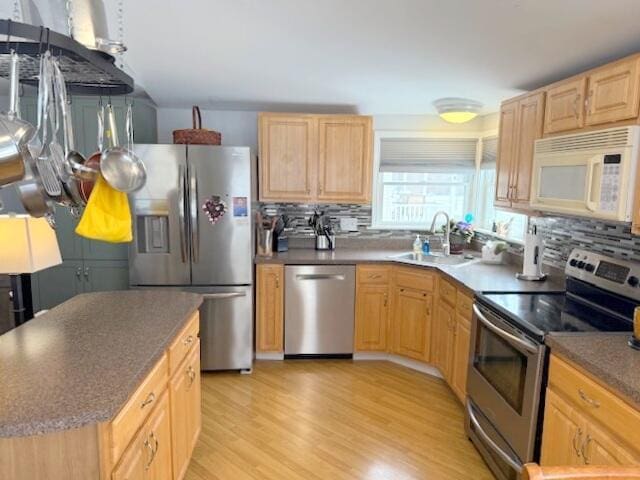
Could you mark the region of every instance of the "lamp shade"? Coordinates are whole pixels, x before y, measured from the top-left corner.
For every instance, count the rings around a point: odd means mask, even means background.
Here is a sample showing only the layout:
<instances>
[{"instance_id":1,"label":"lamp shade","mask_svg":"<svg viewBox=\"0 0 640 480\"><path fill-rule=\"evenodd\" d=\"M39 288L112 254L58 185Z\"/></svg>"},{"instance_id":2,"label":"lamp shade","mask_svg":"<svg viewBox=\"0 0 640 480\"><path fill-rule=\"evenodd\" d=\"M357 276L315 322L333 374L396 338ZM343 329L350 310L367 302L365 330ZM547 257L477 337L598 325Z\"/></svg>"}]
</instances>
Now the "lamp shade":
<instances>
[{"instance_id":1,"label":"lamp shade","mask_svg":"<svg viewBox=\"0 0 640 480\"><path fill-rule=\"evenodd\" d=\"M443 98L435 101L434 104L441 118L450 123L464 123L469 121L476 117L483 105L479 102L470 99L451 97Z\"/></svg>"},{"instance_id":2,"label":"lamp shade","mask_svg":"<svg viewBox=\"0 0 640 480\"><path fill-rule=\"evenodd\" d=\"M0 274L14 274L33 273L62 263L58 242L54 231L45 218L35 218L28 216L0 215Z\"/></svg>"}]
</instances>

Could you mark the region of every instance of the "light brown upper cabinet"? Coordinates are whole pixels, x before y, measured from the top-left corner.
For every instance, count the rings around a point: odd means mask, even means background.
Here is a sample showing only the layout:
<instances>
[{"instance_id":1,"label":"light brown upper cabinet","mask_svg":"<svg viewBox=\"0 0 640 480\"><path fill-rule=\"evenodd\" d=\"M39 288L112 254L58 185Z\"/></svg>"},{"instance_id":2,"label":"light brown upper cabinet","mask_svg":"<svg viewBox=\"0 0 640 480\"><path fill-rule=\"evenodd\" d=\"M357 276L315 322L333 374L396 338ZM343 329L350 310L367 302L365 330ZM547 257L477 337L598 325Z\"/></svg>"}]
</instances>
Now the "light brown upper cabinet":
<instances>
[{"instance_id":1,"label":"light brown upper cabinet","mask_svg":"<svg viewBox=\"0 0 640 480\"><path fill-rule=\"evenodd\" d=\"M577 130L587 127L604 126L612 123L635 120L637 122L640 111L640 57L636 55L597 68L575 77L555 83L545 89L547 94L544 127L544 135Z\"/></svg>"},{"instance_id":2,"label":"light brown upper cabinet","mask_svg":"<svg viewBox=\"0 0 640 480\"><path fill-rule=\"evenodd\" d=\"M316 196L317 132L317 119L310 115L259 114L260 170L260 201L313 201Z\"/></svg>"},{"instance_id":3,"label":"light brown upper cabinet","mask_svg":"<svg viewBox=\"0 0 640 480\"><path fill-rule=\"evenodd\" d=\"M354 116L325 116L319 118L318 192L318 200L327 203L366 203L370 201L372 177L371 147L372 141L372 117Z\"/></svg>"},{"instance_id":4,"label":"light brown upper cabinet","mask_svg":"<svg viewBox=\"0 0 640 480\"><path fill-rule=\"evenodd\" d=\"M503 103L501 108L496 171L496 193L495 202L496 206L516 208L525 208L529 205L533 157L535 140L541 138L543 127L545 94L540 92Z\"/></svg>"},{"instance_id":5,"label":"light brown upper cabinet","mask_svg":"<svg viewBox=\"0 0 640 480\"><path fill-rule=\"evenodd\" d=\"M584 111L583 104L585 96L586 86L586 77L582 77L562 82L548 89L547 94L546 107L544 115L544 133L546 134L578 129L583 127L584 123Z\"/></svg>"},{"instance_id":6,"label":"light brown upper cabinet","mask_svg":"<svg viewBox=\"0 0 640 480\"><path fill-rule=\"evenodd\" d=\"M597 70L588 76L588 90L586 102L586 125L597 125L630 119L638 117L640 102L640 75L639 57L615 63Z\"/></svg>"},{"instance_id":7,"label":"light brown upper cabinet","mask_svg":"<svg viewBox=\"0 0 640 480\"><path fill-rule=\"evenodd\" d=\"M259 136L260 150L259 163L260 175L259 196L261 201L344 203L369 203L371 199L372 167L372 118L364 116L261 113L259 117Z\"/></svg>"}]
</instances>

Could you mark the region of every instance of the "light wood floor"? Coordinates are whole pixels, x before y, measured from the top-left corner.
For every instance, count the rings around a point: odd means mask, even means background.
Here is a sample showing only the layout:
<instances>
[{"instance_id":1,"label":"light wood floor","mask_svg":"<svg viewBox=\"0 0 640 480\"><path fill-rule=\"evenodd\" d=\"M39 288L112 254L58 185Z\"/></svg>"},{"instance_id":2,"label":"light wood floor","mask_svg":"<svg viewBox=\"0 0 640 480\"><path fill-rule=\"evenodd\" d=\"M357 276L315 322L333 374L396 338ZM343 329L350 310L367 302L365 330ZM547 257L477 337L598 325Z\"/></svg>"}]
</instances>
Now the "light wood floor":
<instances>
[{"instance_id":1,"label":"light wood floor","mask_svg":"<svg viewBox=\"0 0 640 480\"><path fill-rule=\"evenodd\" d=\"M494 479L465 435L463 427L463 409L443 381L388 362L330 360L306 361L256 362L252 376L234 373L202 374L203 410L203 429L186 480L298 479L437 480Z\"/></svg>"}]
</instances>

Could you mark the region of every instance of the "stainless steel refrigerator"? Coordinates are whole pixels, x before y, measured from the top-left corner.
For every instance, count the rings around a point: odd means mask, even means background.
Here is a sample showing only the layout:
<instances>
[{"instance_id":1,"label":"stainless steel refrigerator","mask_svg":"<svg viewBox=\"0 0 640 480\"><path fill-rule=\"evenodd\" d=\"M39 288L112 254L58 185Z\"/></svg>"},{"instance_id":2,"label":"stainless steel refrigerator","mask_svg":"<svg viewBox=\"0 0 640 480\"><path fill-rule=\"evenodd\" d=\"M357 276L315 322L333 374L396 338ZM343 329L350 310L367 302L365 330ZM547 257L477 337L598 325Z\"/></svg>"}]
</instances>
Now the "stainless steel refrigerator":
<instances>
[{"instance_id":1,"label":"stainless steel refrigerator","mask_svg":"<svg viewBox=\"0 0 640 480\"><path fill-rule=\"evenodd\" d=\"M130 251L130 281L132 288L169 288L201 293L205 299L200 311L201 343L201 366L203 370L251 370L253 354L253 273L252 204L255 188L255 162L248 147L233 147L178 145L136 145L136 152L145 162L148 172L148 180L145 187L131 196L131 206L134 219L134 239Z\"/></svg>"}]
</instances>

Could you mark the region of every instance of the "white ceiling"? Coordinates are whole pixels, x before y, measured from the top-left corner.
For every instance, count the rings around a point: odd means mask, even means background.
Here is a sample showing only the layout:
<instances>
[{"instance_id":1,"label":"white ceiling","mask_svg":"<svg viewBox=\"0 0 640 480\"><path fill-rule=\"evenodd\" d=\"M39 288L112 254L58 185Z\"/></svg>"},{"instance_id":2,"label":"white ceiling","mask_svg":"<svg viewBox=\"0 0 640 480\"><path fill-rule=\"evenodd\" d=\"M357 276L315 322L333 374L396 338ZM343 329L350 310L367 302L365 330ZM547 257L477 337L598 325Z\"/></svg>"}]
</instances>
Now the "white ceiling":
<instances>
[{"instance_id":1,"label":"white ceiling","mask_svg":"<svg viewBox=\"0 0 640 480\"><path fill-rule=\"evenodd\" d=\"M125 2L125 40L130 50L125 57L138 82L160 106L185 107L195 104L215 109L284 109L349 110L372 114L424 114L433 112L432 101L443 96L465 96L485 103L485 112L495 111L502 99L640 49L640 0L169 0L129 0ZM111 18L118 0L105 0Z\"/></svg>"}]
</instances>

